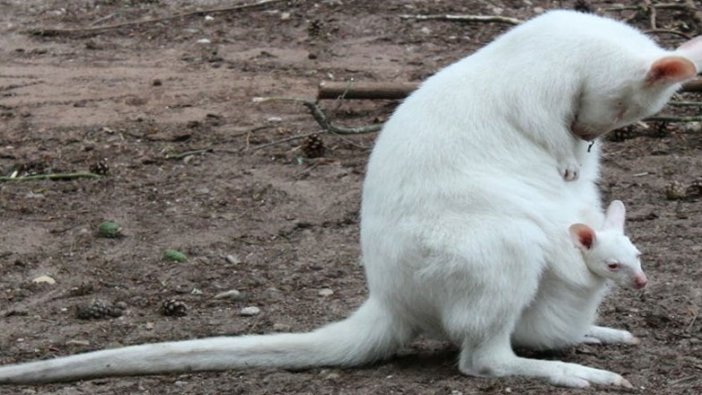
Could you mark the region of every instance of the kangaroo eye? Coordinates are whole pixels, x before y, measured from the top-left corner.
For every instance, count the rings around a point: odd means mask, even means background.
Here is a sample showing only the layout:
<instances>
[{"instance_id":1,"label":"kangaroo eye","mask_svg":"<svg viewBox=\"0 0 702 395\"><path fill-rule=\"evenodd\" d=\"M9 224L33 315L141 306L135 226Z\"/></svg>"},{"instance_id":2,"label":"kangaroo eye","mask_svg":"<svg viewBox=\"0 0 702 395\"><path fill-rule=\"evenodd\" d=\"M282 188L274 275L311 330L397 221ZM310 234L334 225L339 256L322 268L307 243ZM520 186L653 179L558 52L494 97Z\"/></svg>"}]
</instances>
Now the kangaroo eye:
<instances>
[{"instance_id":1,"label":"kangaroo eye","mask_svg":"<svg viewBox=\"0 0 702 395\"><path fill-rule=\"evenodd\" d=\"M613 271L617 271L619 269L620 265L617 263L608 263L607 266L609 270Z\"/></svg>"}]
</instances>

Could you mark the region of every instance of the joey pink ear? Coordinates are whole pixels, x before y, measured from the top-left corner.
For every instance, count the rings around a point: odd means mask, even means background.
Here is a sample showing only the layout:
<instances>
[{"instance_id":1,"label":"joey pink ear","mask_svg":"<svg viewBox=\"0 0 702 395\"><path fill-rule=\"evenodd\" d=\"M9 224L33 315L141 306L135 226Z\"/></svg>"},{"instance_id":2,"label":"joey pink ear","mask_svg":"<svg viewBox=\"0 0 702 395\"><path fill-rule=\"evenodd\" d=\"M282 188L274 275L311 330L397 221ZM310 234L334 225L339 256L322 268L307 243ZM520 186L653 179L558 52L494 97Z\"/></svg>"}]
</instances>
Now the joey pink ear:
<instances>
[{"instance_id":1,"label":"joey pink ear","mask_svg":"<svg viewBox=\"0 0 702 395\"><path fill-rule=\"evenodd\" d=\"M610 204L606 211L605 218L604 229L617 229L622 231L624 230L625 218L626 211L623 202L619 200L613 200Z\"/></svg>"},{"instance_id":2,"label":"joey pink ear","mask_svg":"<svg viewBox=\"0 0 702 395\"><path fill-rule=\"evenodd\" d=\"M697 67L693 62L685 57L679 56L666 56L655 61L650 67L646 76L646 82L650 84L664 83L668 84L672 84L685 81L694 78L697 73Z\"/></svg>"},{"instance_id":3,"label":"joey pink ear","mask_svg":"<svg viewBox=\"0 0 702 395\"><path fill-rule=\"evenodd\" d=\"M587 250L591 249L596 239L596 235L594 230L585 224L578 223L570 226L569 231L571 238L576 246L577 247L582 250Z\"/></svg>"}]
</instances>

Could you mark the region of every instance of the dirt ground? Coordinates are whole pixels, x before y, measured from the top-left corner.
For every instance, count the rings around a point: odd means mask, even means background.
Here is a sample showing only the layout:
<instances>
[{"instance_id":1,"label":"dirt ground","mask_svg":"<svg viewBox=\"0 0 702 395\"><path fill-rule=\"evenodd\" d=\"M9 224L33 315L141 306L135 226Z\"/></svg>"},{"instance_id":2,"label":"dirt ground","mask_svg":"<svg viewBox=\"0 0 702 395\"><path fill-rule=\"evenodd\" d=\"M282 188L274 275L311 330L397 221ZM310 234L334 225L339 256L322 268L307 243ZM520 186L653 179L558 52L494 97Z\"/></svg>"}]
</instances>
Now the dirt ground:
<instances>
[{"instance_id":1,"label":"dirt ground","mask_svg":"<svg viewBox=\"0 0 702 395\"><path fill-rule=\"evenodd\" d=\"M0 0L0 176L89 171L104 174L100 179L0 183L0 363L28 361L129 344L210 336L307 330L346 316L366 298L363 269L358 263L360 188L374 134L346 137L321 135L325 153L316 159L306 139L266 144L321 130L302 105L284 102L253 103L255 96L315 97L318 81L418 81L485 44L508 25L404 20L402 14L468 13L526 18L552 8L573 8L573 1L353 1L347 0L283 1L252 9L208 13L105 30L33 34L27 30L54 27L80 29L172 15L180 12L231 6L227 1L101 0ZM699 264L702 234L699 192L702 141L699 124L650 124L618 132L605 145L602 188L606 199L619 198L628 204L631 239L643 250L650 285L642 291L617 290L602 304L602 322L629 329L643 340L639 347L585 346L542 355L620 372L643 394L702 394L702 271ZM461 376L456 367L457 350L443 343L419 341L389 361L354 369L315 369L298 372L270 369L93 380L63 385L0 387L1 394L470 394L474 393L559 394L570 391L521 378L481 379ZM397 104L393 101L326 101L321 104L342 125L362 125L383 121ZM75 311L96 299L127 306L120 318L80 320ZM659 9L658 25L695 35L694 20L682 11ZM187 316L171 317L161 314L162 302L175 298L187 304ZM123 238L99 238L97 226L107 219L122 225ZM650 19L630 11L610 14L646 29ZM189 257L183 264L163 260L165 249L178 249ZM242 293L237 299L214 299L216 294L235 288ZM655 35L666 46L682 42L676 35ZM240 310L253 305L262 310L257 316L241 316ZM54 278L56 284L35 284L32 280L44 275ZM685 200L666 199L671 192L688 190ZM591 8L610 7L610 2L591 1ZM605 393L613 390L595 387L586 393ZM668 107L666 114L684 111Z\"/></svg>"}]
</instances>

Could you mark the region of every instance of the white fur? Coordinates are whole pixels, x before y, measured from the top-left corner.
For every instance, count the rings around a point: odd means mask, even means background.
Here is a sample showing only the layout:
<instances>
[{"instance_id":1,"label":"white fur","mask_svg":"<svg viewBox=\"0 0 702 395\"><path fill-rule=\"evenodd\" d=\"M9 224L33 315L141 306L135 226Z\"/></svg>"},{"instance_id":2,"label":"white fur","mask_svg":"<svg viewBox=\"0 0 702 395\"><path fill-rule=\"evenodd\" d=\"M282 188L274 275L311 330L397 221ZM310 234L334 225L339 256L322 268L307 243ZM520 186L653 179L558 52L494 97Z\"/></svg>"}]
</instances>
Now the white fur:
<instances>
[{"instance_id":1,"label":"white fur","mask_svg":"<svg viewBox=\"0 0 702 395\"><path fill-rule=\"evenodd\" d=\"M327 365L353 365L388 356L420 332L445 337L461 347L459 370L469 375L541 377L557 385L584 387L591 383L629 386L619 374L563 362L528 359L514 355L511 339L532 347L563 347L587 339L617 339L617 331L593 326L592 305L580 315L581 287L593 279L564 229L580 221L583 208L595 213L589 220L598 229L603 222L597 188L599 153L598 143L588 153L588 139L659 110L684 78L649 84L645 82L655 61L670 54L699 58L696 44L680 53L666 52L637 30L606 18L556 10L517 27L474 54L442 70L428 80L400 106L386 124L371 155L363 193L361 232L362 251L370 294L367 302L349 318L307 334L233 337L138 346L0 368L0 383L30 383L115 375L222 369L250 366L305 367Z\"/></svg>"}]
</instances>

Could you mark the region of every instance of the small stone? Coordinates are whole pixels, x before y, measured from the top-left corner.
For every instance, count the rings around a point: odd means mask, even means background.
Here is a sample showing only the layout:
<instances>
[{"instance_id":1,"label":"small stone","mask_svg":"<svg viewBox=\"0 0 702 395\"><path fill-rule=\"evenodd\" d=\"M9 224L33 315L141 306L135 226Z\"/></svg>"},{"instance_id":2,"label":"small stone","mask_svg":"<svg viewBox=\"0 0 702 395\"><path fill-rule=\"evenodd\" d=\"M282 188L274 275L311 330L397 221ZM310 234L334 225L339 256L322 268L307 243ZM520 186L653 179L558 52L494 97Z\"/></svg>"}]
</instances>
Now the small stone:
<instances>
[{"instance_id":1,"label":"small stone","mask_svg":"<svg viewBox=\"0 0 702 395\"><path fill-rule=\"evenodd\" d=\"M162 84L163 84L161 79L155 79L152 81L152 85L155 86L162 86Z\"/></svg>"},{"instance_id":2,"label":"small stone","mask_svg":"<svg viewBox=\"0 0 702 395\"><path fill-rule=\"evenodd\" d=\"M290 20L291 16L291 13L289 12L282 12L280 18L281 21L285 21Z\"/></svg>"},{"instance_id":3,"label":"small stone","mask_svg":"<svg viewBox=\"0 0 702 395\"><path fill-rule=\"evenodd\" d=\"M145 325L145 329L148 330L153 330L155 326L156 325L152 322L147 322Z\"/></svg>"},{"instance_id":4,"label":"small stone","mask_svg":"<svg viewBox=\"0 0 702 395\"><path fill-rule=\"evenodd\" d=\"M327 288L323 288L318 291L318 295L323 297L327 297L333 295L334 293L335 292L331 289Z\"/></svg>"},{"instance_id":5,"label":"small stone","mask_svg":"<svg viewBox=\"0 0 702 395\"><path fill-rule=\"evenodd\" d=\"M240 315L243 316L254 316L259 314L261 309L255 306L250 306L242 309L241 308Z\"/></svg>"},{"instance_id":6,"label":"small stone","mask_svg":"<svg viewBox=\"0 0 702 395\"><path fill-rule=\"evenodd\" d=\"M291 326L286 324L280 323L276 323L274 324L273 325L273 330L276 332L290 332L291 328Z\"/></svg>"},{"instance_id":7,"label":"small stone","mask_svg":"<svg viewBox=\"0 0 702 395\"><path fill-rule=\"evenodd\" d=\"M66 343L66 345L73 345L86 346L90 345L90 342L88 340L72 339L73 340L68 340Z\"/></svg>"},{"instance_id":8,"label":"small stone","mask_svg":"<svg viewBox=\"0 0 702 395\"><path fill-rule=\"evenodd\" d=\"M215 18L214 17L210 15L207 15L204 17L205 21L213 21Z\"/></svg>"},{"instance_id":9,"label":"small stone","mask_svg":"<svg viewBox=\"0 0 702 395\"><path fill-rule=\"evenodd\" d=\"M44 275L37 277L32 280L33 283L44 283L52 285L56 283L56 280L51 277L47 275Z\"/></svg>"},{"instance_id":10,"label":"small stone","mask_svg":"<svg viewBox=\"0 0 702 395\"><path fill-rule=\"evenodd\" d=\"M241 259L237 256L239 255L231 254L229 256L228 254L225 258L228 263L233 265L237 265L241 263Z\"/></svg>"},{"instance_id":11,"label":"small stone","mask_svg":"<svg viewBox=\"0 0 702 395\"><path fill-rule=\"evenodd\" d=\"M688 122L690 123L686 123L684 127L685 131L695 133L702 132L702 122Z\"/></svg>"},{"instance_id":12,"label":"small stone","mask_svg":"<svg viewBox=\"0 0 702 395\"><path fill-rule=\"evenodd\" d=\"M282 122L283 119L280 117L276 116L272 116L272 117L267 118L267 121L271 123L278 123Z\"/></svg>"},{"instance_id":13,"label":"small stone","mask_svg":"<svg viewBox=\"0 0 702 395\"><path fill-rule=\"evenodd\" d=\"M211 40L206 38L201 39L197 40L197 43L200 44L210 44L211 42Z\"/></svg>"},{"instance_id":14,"label":"small stone","mask_svg":"<svg viewBox=\"0 0 702 395\"><path fill-rule=\"evenodd\" d=\"M232 289L232 290L225 291L218 294L213 297L216 299L222 299L226 298L227 299L238 300L242 298L242 293L236 289Z\"/></svg>"}]
</instances>

